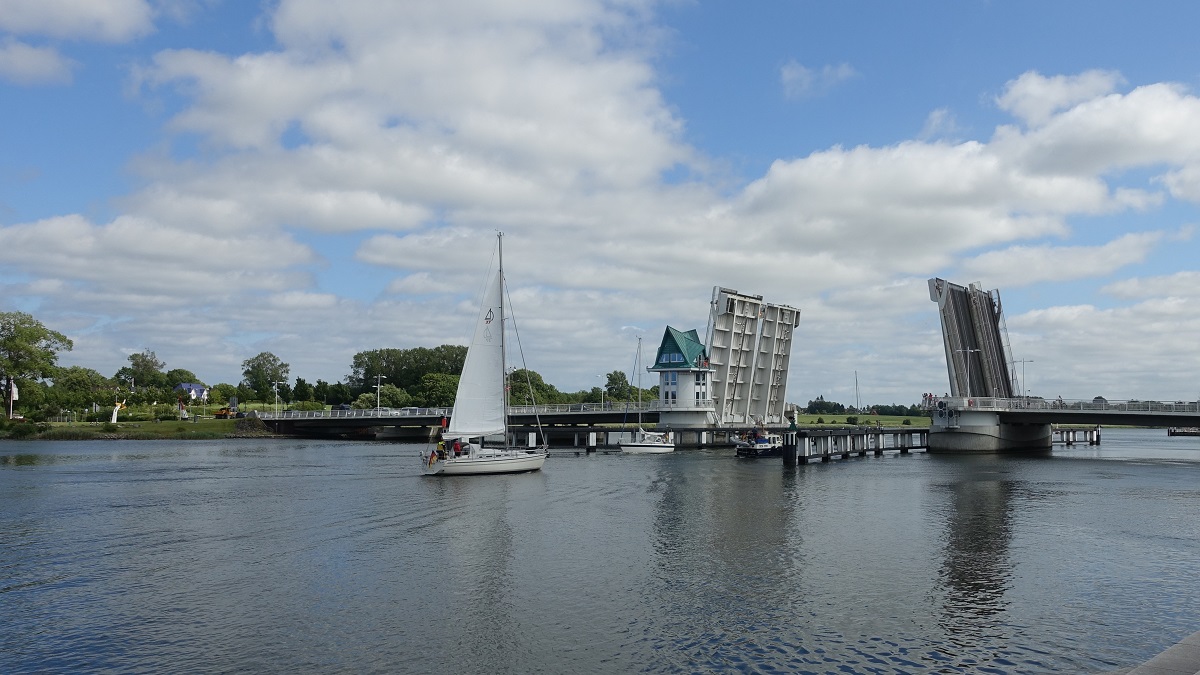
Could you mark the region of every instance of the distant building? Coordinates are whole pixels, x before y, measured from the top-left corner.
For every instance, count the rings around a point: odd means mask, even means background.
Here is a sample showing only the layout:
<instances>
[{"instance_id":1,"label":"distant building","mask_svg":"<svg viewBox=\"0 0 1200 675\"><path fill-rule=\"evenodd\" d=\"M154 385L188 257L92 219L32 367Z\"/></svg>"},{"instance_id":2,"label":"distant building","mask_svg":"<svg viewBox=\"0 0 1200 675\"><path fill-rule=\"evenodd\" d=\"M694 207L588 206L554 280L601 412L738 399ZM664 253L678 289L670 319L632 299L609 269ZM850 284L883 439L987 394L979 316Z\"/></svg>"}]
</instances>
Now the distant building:
<instances>
[{"instance_id":1,"label":"distant building","mask_svg":"<svg viewBox=\"0 0 1200 675\"><path fill-rule=\"evenodd\" d=\"M713 401L709 390L712 373L704 345L695 330L681 331L668 326L665 331L653 364L646 369L659 375L659 397L657 403L660 425L707 425L715 422Z\"/></svg>"},{"instance_id":2,"label":"distant building","mask_svg":"<svg viewBox=\"0 0 1200 675\"><path fill-rule=\"evenodd\" d=\"M207 401L209 390L205 385L196 383L179 383L172 390L186 394L190 400L198 400Z\"/></svg>"}]
</instances>

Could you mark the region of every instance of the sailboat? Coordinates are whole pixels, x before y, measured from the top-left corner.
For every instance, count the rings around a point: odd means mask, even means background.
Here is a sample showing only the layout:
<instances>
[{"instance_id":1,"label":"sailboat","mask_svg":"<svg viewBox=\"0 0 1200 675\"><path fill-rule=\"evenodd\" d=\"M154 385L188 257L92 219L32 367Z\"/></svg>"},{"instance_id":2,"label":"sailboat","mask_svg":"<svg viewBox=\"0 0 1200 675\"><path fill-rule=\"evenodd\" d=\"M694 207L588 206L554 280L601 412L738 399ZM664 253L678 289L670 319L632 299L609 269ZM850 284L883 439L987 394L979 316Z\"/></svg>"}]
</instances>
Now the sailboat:
<instances>
[{"instance_id":1,"label":"sailboat","mask_svg":"<svg viewBox=\"0 0 1200 675\"><path fill-rule=\"evenodd\" d=\"M638 430L631 441L619 443L622 452L632 454L668 453L674 451L674 445L668 433L660 432L648 432L642 427L641 404L641 338L639 336L634 368L637 373L638 405Z\"/></svg>"},{"instance_id":2,"label":"sailboat","mask_svg":"<svg viewBox=\"0 0 1200 675\"><path fill-rule=\"evenodd\" d=\"M453 413L436 449L423 459L425 475L462 475L516 473L541 470L548 453L546 448L531 449L508 446L508 422L505 380L505 320L502 233L498 233L495 266L489 271L478 316L456 393ZM484 446L484 437L502 435L503 447Z\"/></svg>"}]
</instances>

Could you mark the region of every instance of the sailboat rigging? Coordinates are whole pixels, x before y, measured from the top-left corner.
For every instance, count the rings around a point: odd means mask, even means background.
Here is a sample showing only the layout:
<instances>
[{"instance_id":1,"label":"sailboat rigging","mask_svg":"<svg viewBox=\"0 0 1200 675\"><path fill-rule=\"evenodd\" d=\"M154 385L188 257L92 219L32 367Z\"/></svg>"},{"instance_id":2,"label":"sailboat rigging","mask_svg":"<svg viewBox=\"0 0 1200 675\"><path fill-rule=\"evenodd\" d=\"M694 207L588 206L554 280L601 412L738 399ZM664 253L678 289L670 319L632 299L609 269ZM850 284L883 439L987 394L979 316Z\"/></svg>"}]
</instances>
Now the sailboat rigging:
<instances>
[{"instance_id":1,"label":"sailboat rigging","mask_svg":"<svg viewBox=\"0 0 1200 675\"><path fill-rule=\"evenodd\" d=\"M506 376L504 283L502 233L498 233L496 263L487 276L480 308L458 386L452 415L439 443L423 460L425 475L460 475L512 473L541 470L548 453L547 447L532 449L509 446ZM500 435L503 441L500 447L484 444L484 438Z\"/></svg>"},{"instance_id":2,"label":"sailboat rigging","mask_svg":"<svg viewBox=\"0 0 1200 675\"><path fill-rule=\"evenodd\" d=\"M642 425L641 402L641 343L642 339L639 335L634 369L637 373L638 405L638 430L631 441L619 443L622 452L632 454L645 454L652 453L656 454L673 452L675 444L671 441L668 433L660 432L647 432Z\"/></svg>"}]
</instances>

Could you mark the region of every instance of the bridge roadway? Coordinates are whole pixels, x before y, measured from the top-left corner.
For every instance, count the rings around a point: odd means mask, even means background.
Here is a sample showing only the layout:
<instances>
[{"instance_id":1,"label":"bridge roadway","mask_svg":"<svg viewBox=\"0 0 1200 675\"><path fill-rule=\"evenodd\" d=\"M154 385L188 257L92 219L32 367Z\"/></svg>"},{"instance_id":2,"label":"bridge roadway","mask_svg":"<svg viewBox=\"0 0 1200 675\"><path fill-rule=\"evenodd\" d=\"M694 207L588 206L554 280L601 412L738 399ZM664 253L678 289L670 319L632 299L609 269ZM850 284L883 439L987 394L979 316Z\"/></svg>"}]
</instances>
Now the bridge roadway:
<instances>
[{"instance_id":1,"label":"bridge roadway","mask_svg":"<svg viewBox=\"0 0 1200 675\"><path fill-rule=\"evenodd\" d=\"M303 411L259 411L254 414L278 433L302 435L347 435L366 434L368 429L384 427L413 429L411 436L421 435L420 429L435 429L453 414L453 408L442 408L397 408ZM544 426L558 426L633 425L637 423L639 403L615 403L555 404L532 406L513 406L509 408L510 427L534 426L538 420ZM657 402L641 403L641 418L645 424L655 424L658 420Z\"/></svg>"},{"instance_id":2,"label":"bridge roadway","mask_svg":"<svg viewBox=\"0 0 1200 675\"><path fill-rule=\"evenodd\" d=\"M1200 406L1197 402L1130 401L1044 399L1031 397L1023 398L947 397L933 399L934 415L941 402L950 410L990 412L997 413L1000 423L1027 424L1057 424L1189 427L1200 426Z\"/></svg>"}]
</instances>

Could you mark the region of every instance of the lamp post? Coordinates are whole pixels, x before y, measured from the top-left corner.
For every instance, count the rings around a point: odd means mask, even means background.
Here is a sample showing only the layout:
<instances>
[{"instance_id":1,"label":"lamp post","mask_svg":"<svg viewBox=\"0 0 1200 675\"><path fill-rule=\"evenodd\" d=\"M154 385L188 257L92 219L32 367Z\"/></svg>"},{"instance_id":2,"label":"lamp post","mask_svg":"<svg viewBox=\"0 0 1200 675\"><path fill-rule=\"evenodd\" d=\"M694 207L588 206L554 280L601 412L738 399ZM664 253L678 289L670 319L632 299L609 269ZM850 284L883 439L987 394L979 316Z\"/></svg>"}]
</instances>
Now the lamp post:
<instances>
[{"instance_id":1,"label":"lamp post","mask_svg":"<svg viewBox=\"0 0 1200 675\"><path fill-rule=\"evenodd\" d=\"M1025 359L1017 360L1013 361L1021 364L1022 368L1021 383L1022 391L1026 406L1028 406L1028 389L1026 385L1025 374L1025 363L1034 362L1033 360Z\"/></svg>"},{"instance_id":2,"label":"lamp post","mask_svg":"<svg viewBox=\"0 0 1200 675\"><path fill-rule=\"evenodd\" d=\"M603 410L605 406L605 397L604 376L600 375L595 375L601 382L600 390L601 394L601 409Z\"/></svg>"},{"instance_id":3,"label":"lamp post","mask_svg":"<svg viewBox=\"0 0 1200 675\"><path fill-rule=\"evenodd\" d=\"M387 377L377 373L377 383L375 387L377 391L377 401L376 410L378 411L381 406L381 402L380 398L381 394L381 380Z\"/></svg>"},{"instance_id":4,"label":"lamp post","mask_svg":"<svg viewBox=\"0 0 1200 675\"><path fill-rule=\"evenodd\" d=\"M982 351L979 349L967 348L965 349L954 350L959 353L966 353L965 361L966 361L967 386L966 391L966 398L971 398L970 361L970 353L978 353Z\"/></svg>"},{"instance_id":5,"label":"lamp post","mask_svg":"<svg viewBox=\"0 0 1200 675\"><path fill-rule=\"evenodd\" d=\"M286 383L282 381L278 381L273 383L274 384L275 404L275 414L278 418L280 414L280 399L279 395L278 390L279 385Z\"/></svg>"}]
</instances>

